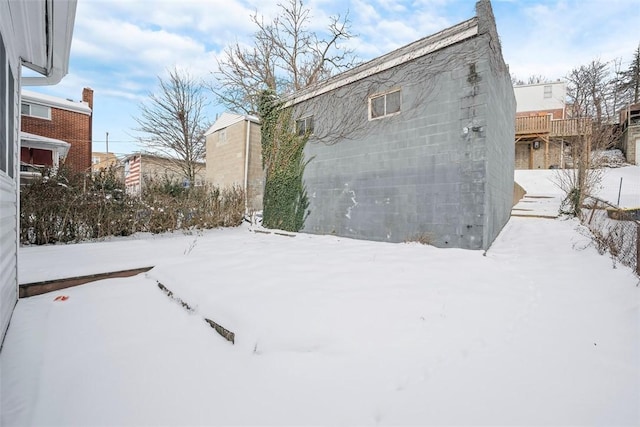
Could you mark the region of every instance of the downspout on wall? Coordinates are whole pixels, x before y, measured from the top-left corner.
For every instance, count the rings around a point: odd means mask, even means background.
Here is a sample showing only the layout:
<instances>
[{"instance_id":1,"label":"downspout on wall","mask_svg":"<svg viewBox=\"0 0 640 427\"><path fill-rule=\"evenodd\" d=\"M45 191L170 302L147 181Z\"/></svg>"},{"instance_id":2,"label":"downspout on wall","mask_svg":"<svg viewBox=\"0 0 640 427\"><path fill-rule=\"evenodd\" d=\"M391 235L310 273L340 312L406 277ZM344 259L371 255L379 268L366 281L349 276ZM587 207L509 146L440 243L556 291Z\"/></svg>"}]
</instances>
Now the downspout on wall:
<instances>
[{"instance_id":1,"label":"downspout on wall","mask_svg":"<svg viewBox=\"0 0 640 427\"><path fill-rule=\"evenodd\" d=\"M250 145L250 134L251 122L247 117L246 121L247 127L246 132L245 155L244 178L244 187L245 213L248 213L248 176Z\"/></svg>"}]
</instances>

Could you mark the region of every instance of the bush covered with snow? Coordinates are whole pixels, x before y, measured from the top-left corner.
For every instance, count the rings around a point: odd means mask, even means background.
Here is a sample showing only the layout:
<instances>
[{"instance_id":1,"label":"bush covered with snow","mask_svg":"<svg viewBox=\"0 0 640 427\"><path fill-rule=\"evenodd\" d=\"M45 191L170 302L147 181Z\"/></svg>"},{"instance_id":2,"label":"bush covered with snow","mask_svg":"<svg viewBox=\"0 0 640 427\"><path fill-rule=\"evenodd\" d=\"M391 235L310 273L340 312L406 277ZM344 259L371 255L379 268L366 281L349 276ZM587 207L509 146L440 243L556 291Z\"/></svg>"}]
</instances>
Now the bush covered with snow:
<instances>
[{"instance_id":1,"label":"bush covered with snow","mask_svg":"<svg viewBox=\"0 0 640 427\"><path fill-rule=\"evenodd\" d=\"M617 149L611 149L609 150L601 150L593 152L593 159L594 163L600 167L605 167L614 168L621 167L627 165L625 157L621 150Z\"/></svg>"},{"instance_id":2,"label":"bush covered with snow","mask_svg":"<svg viewBox=\"0 0 640 427\"><path fill-rule=\"evenodd\" d=\"M235 226L241 224L244 211L244 192L238 188L222 191L216 187L207 186L188 188L166 179L150 180L139 198L126 194L124 184L118 177L115 170L111 169L93 175L75 174L63 169L56 174L45 173L44 177L24 186L21 191L20 234L22 244L42 244L74 242L111 236L124 236L139 232L157 233L190 228L205 229L226 226Z\"/></svg>"}]
</instances>

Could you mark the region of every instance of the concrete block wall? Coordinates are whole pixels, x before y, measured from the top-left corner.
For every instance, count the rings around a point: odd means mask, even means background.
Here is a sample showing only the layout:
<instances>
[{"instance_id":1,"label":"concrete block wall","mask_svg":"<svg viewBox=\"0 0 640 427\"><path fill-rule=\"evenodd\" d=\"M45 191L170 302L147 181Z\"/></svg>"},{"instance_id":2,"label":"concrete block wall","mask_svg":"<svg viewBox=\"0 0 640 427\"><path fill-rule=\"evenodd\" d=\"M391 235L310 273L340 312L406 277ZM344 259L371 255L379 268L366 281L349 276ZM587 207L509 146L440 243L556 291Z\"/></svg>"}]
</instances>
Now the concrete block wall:
<instances>
[{"instance_id":1,"label":"concrete block wall","mask_svg":"<svg viewBox=\"0 0 640 427\"><path fill-rule=\"evenodd\" d=\"M314 115L315 131L305 150L306 159L310 161L305 170L304 179L310 201L310 213L303 228L305 232L393 242L407 241L426 234L435 246L480 249L488 247L508 218L513 191L514 128L515 104L512 87L503 87L504 75L497 80L488 77L494 70L490 60L500 63L502 58L489 58L489 38L481 35L358 81L342 88L297 104L294 108L294 117ZM376 120L368 120L368 96L397 88L401 89L401 110L399 114ZM493 94L495 81L501 85ZM487 106L505 101L506 105Z\"/></svg>"},{"instance_id":2,"label":"concrete block wall","mask_svg":"<svg viewBox=\"0 0 640 427\"><path fill-rule=\"evenodd\" d=\"M207 156L206 175L207 181L221 188L235 187L244 188L244 178L246 151L247 121L241 121L208 135L206 139L206 148ZM249 170L247 195L248 209L254 211L261 210L264 190L264 173L262 169L261 146L260 128L259 124L250 122L249 139ZM220 138L221 133L225 133L225 139Z\"/></svg>"},{"instance_id":3,"label":"concrete block wall","mask_svg":"<svg viewBox=\"0 0 640 427\"><path fill-rule=\"evenodd\" d=\"M513 200L514 182L515 134L516 100L508 68L504 61L491 4L488 0L477 1L476 8L479 26L479 34L477 42L483 49L483 58L478 63L487 97L484 116L486 123L484 130L486 149L485 165L486 171L484 201L483 249L487 249L497 236L509 219Z\"/></svg>"},{"instance_id":4,"label":"concrete block wall","mask_svg":"<svg viewBox=\"0 0 640 427\"><path fill-rule=\"evenodd\" d=\"M509 73L505 70L487 70L485 74L487 81L487 86L491 88L486 106L486 166L485 211L484 215L485 221L483 242L485 242L484 250L490 245L509 219L513 200L514 177L515 137L515 130L513 125L515 118L516 104ZM488 61L485 66L490 67ZM544 148L538 150L544 152Z\"/></svg>"},{"instance_id":5,"label":"concrete block wall","mask_svg":"<svg viewBox=\"0 0 640 427\"><path fill-rule=\"evenodd\" d=\"M248 209L252 211L257 211L262 210L263 206L264 180L264 172L262 166L262 151L260 125L251 121L250 128L249 168L248 175L248 187L247 191L248 203Z\"/></svg>"},{"instance_id":6,"label":"concrete block wall","mask_svg":"<svg viewBox=\"0 0 640 427\"><path fill-rule=\"evenodd\" d=\"M346 105L333 117L321 98L297 107L299 115L314 113L317 133L322 134L322 127L344 115L357 130L357 138L347 137L331 145L310 140L305 151L306 158L311 160L305 171L304 179L310 199L310 214L306 221L304 231L323 234L334 234L357 238L397 242L409 240L423 234L430 235L435 246L478 249L483 247L485 158L484 138L472 129L475 124L483 124L483 106L487 98L487 90L481 86L474 88L468 81L471 67L477 60L481 50L475 39L403 65L345 88L350 94L327 94L319 98L335 97ZM367 98L371 94L383 92L393 88L401 88L402 105L400 114L368 122ZM356 122L364 123L361 130Z\"/></svg>"},{"instance_id":7,"label":"concrete block wall","mask_svg":"<svg viewBox=\"0 0 640 427\"><path fill-rule=\"evenodd\" d=\"M244 164L246 140L246 122L242 121L221 130L219 130L207 136L206 141L207 163L207 180L217 186L222 187L243 186L244 176Z\"/></svg>"}]
</instances>

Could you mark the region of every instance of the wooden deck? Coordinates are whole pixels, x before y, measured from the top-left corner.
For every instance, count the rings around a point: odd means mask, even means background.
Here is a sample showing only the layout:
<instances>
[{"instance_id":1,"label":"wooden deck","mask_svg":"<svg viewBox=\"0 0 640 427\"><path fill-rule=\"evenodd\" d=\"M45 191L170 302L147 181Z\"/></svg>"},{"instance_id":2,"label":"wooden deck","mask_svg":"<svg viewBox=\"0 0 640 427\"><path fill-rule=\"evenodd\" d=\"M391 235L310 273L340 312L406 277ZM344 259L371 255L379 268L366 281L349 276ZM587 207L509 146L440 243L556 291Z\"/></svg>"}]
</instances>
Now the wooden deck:
<instances>
[{"instance_id":1,"label":"wooden deck","mask_svg":"<svg viewBox=\"0 0 640 427\"><path fill-rule=\"evenodd\" d=\"M591 119L570 119L552 120L548 114L544 116L516 117L515 133L517 137L523 138L529 136L569 137L588 134L591 133Z\"/></svg>"}]
</instances>

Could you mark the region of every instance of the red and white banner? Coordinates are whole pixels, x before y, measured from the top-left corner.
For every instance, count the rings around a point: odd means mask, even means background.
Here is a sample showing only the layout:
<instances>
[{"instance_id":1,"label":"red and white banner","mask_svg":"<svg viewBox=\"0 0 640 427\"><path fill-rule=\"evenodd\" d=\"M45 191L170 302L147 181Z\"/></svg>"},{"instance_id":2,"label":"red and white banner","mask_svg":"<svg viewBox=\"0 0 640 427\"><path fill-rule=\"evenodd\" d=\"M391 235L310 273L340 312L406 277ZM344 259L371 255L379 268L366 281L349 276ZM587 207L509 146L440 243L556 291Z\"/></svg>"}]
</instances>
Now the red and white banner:
<instances>
[{"instance_id":1,"label":"red and white banner","mask_svg":"<svg viewBox=\"0 0 640 427\"><path fill-rule=\"evenodd\" d=\"M127 188L131 187L135 192L139 189L141 185L141 157L140 155L129 158L125 164L125 185Z\"/></svg>"}]
</instances>

